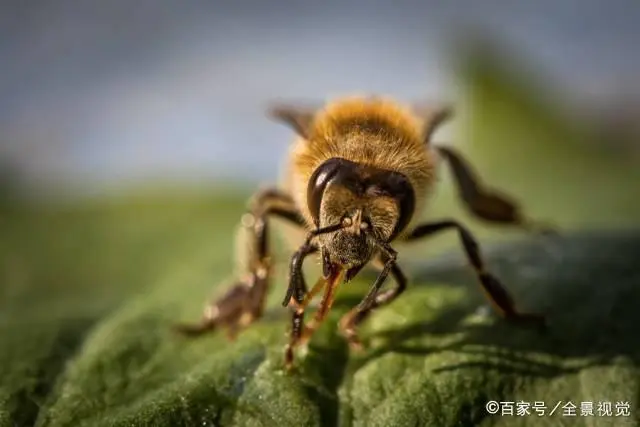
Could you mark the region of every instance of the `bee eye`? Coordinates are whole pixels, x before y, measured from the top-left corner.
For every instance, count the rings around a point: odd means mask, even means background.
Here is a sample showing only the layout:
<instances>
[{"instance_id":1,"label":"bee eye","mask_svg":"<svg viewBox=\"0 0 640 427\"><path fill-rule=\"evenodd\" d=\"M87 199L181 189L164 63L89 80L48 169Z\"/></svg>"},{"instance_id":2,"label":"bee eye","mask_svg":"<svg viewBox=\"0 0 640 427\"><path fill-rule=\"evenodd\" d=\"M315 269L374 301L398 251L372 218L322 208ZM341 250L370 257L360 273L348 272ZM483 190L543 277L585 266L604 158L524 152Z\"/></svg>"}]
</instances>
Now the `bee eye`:
<instances>
[{"instance_id":1,"label":"bee eye","mask_svg":"<svg viewBox=\"0 0 640 427\"><path fill-rule=\"evenodd\" d=\"M369 223L367 222L362 222L360 225L360 229L363 230L365 230L369 228Z\"/></svg>"},{"instance_id":2,"label":"bee eye","mask_svg":"<svg viewBox=\"0 0 640 427\"><path fill-rule=\"evenodd\" d=\"M352 218L348 217L344 217L342 220L342 225L346 227L347 227L351 226L353 222Z\"/></svg>"}]
</instances>

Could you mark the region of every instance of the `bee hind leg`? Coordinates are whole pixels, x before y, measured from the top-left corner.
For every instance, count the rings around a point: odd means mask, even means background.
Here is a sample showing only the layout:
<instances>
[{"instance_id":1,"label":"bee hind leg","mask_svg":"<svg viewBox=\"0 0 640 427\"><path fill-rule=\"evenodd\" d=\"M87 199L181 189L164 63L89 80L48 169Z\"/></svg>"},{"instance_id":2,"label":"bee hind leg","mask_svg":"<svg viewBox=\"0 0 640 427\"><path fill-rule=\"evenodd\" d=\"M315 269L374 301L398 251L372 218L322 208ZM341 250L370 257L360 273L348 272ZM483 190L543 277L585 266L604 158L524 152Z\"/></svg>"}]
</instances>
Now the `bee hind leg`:
<instances>
[{"instance_id":1,"label":"bee hind leg","mask_svg":"<svg viewBox=\"0 0 640 427\"><path fill-rule=\"evenodd\" d=\"M239 263L241 272L239 280L234 281L233 285L224 295L206 306L201 321L197 323L177 325L176 330L188 336L197 336L224 326L228 339L234 339L240 331L261 317L270 283L271 270L268 217L278 217L301 227L305 225L290 196L275 189L266 189L256 194L252 199L250 211L243 216L237 242L239 251L236 258Z\"/></svg>"}]
</instances>

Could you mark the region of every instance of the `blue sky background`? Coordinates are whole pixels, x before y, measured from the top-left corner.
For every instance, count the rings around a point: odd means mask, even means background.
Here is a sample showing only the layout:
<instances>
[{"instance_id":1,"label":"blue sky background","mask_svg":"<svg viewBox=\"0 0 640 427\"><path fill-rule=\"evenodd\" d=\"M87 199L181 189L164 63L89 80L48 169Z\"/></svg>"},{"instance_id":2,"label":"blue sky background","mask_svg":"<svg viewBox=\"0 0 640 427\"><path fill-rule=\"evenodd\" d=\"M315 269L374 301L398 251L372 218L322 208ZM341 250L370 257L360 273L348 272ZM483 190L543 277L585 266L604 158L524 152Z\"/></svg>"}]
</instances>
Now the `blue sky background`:
<instances>
[{"instance_id":1,"label":"blue sky background","mask_svg":"<svg viewBox=\"0 0 640 427\"><path fill-rule=\"evenodd\" d=\"M92 187L135 182L153 178L222 181L234 179L272 180L292 133L264 117L264 107L273 98L320 99L344 93L375 92L411 99L452 99L457 84L451 76L452 41L468 26L484 29L531 60L551 77L566 98L583 105L585 100L606 99L628 91L640 73L640 2L583 0L519 2L495 1L354 1L296 2L292 1L178 2L163 0L123 1L39 1L37 6L16 0L2 2L0 21L0 158L12 164L33 183L78 182Z\"/></svg>"}]
</instances>

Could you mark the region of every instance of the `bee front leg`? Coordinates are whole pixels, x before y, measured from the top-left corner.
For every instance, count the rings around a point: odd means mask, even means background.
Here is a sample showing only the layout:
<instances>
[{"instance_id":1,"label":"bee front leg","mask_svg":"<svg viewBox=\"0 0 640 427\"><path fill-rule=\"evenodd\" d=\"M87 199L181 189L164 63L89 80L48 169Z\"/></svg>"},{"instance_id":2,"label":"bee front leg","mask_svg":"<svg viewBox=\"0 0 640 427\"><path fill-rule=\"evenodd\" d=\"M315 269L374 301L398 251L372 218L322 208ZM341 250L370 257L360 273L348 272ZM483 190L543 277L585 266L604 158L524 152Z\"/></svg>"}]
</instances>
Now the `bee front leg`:
<instances>
[{"instance_id":1,"label":"bee front leg","mask_svg":"<svg viewBox=\"0 0 640 427\"><path fill-rule=\"evenodd\" d=\"M514 225L531 232L546 234L554 234L557 232L550 226L530 219L525 216L516 202L510 197L505 194L501 194L495 191L490 191L482 185L481 181L460 153L452 149L438 146L437 150L442 157L447 160L450 166L462 200L471 213L484 221L508 225Z\"/></svg>"},{"instance_id":2,"label":"bee front leg","mask_svg":"<svg viewBox=\"0 0 640 427\"><path fill-rule=\"evenodd\" d=\"M311 298L305 298L307 295L307 289L302 268L304 260L306 257L317 250L317 246L310 244L308 240L299 250L294 253L290 263L289 286L282 304L287 307L293 301L292 325L290 335L290 340L285 350L285 365L287 369L291 368L294 358L294 349L298 346L302 332L304 323L304 317L306 306Z\"/></svg>"},{"instance_id":3,"label":"bee front leg","mask_svg":"<svg viewBox=\"0 0 640 427\"><path fill-rule=\"evenodd\" d=\"M293 365L295 348L302 344L305 340L309 338L312 330L304 327L304 316L306 307L315 294L319 292L326 283L325 279L332 280L331 287L335 288L335 278L329 277L323 277L315 285L310 293L308 293L302 269L305 258L318 250L317 244L313 243L313 238L319 235L336 231L343 226L340 224L335 224L322 228L318 228L310 232L302 245L294 254L291 259L290 265L289 284L286 294L282 303L285 307L291 305L293 306L292 323L289 342L286 347L285 352L285 367L290 370ZM333 294L326 295L321 306L328 310L333 300ZM326 312L320 316L316 316L316 324L323 319Z\"/></svg>"},{"instance_id":4,"label":"bee front leg","mask_svg":"<svg viewBox=\"0 0 640 427\"><path fill-rule=\"evenodd\" d=\"M265 301L270 282L271 272L268 217L278 217L300 226L304 226L304 222L289 196L273 188L260 192L254 196L249 213L243 216L240 232L246 232L248 236L248 242L242 241L238 258L246 258L246 264L240 277L226 293L206 306L201 321L195 324L178 325L175 329L187 335L196 336L220 327L226 327L228 338L234 339L238 332L262 316Z\"/></svg>"},{"instance_id":5,"label":"bee front leg","mask_svg":"<svg viewBox=\"0 0 640 427\"><path fill-rule=\"evenodd\" d=\"M405 291L407 283L407 279L405 275L397 264L393 262L390 267L389 272L393 277L397 285L381 293L377 292L381 285L376 286L375 282L368 295L362 303L344 315L340 321L339 326L342 334L346 338L351 349L355 351L359 351L363 349L363 345L357 334L357 326L361 323L371 314L374 309L389 304ZM369 297L370 301L366 302ZM380 275L384 272L384 267L383 270Z\"/></svg>"}]
</instances>

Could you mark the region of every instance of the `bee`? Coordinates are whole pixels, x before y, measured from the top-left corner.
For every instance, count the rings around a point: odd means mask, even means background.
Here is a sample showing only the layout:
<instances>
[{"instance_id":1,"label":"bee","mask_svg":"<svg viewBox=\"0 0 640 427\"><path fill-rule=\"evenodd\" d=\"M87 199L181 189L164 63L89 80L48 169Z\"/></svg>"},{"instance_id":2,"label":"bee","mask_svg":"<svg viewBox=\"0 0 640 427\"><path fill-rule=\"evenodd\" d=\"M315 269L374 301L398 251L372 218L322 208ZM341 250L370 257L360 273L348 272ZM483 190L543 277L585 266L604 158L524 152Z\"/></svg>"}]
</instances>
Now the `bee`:
<instances>
[{"instance_id":1,"label":"bee","mask_svg":"<svg viewBox=\"0 0 640 427\"><path fill-rule=\"evenodd\" d=\"M270 108L270 116L288 126L297 135L290 151L282 185L261 190L253 196L242 222L248 241L246 270L222 297L208 304L200 324L180 325L181 332L195 336L222 326L230 338L261 317L272 275L272 263L269 239L269 221L278 217L304 233L289 262L288 286L281 305L292 308L290 336L285 352L285 366L290 369L294 361L294 350L308 340L330 311L338 286L351 280L368 264L380 272L361 302L340 319L339 329L353 350L362 346L357 327L377 308L389 304L406 290L408 279L398 264L398 255L393 243L414 241L448 230L456 230L467 258L488 298L497 311L509 320L545 326L545 317L540 314L520 311L497 277L486 268L476 239L464 225L452 218L420 224L420 218L437 181L436 171L440 162L448 163L464 206L475 216L485 221L535 230L542 229L522 213L517 203L505 194L486 188L460 153L451 148L432 144L431 138L435 130L453 115L451 107L415 108L384 97L351 96L335 99L318 108L281 104ZM311 255L318 256L322 266L322 275L309 291L302 269L304 260ZM305 325L305 310L313 298L321 291L322 299L312 320ZM389 276L393 277L393 285L382 289Z\"/></svg>"}]
</instances>

